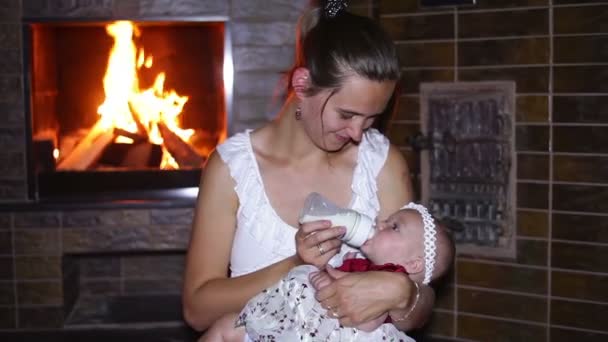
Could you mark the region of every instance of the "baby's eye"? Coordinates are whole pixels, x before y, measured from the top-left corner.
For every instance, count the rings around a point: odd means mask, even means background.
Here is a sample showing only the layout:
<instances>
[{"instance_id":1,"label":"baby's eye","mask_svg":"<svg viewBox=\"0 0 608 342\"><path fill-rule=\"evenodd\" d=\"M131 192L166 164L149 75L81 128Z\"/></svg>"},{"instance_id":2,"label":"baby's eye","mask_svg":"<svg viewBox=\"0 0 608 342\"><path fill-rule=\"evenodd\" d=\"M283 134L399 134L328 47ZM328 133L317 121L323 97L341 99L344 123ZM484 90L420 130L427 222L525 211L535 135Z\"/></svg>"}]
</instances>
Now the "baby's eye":
<instances>
[{"instance_id":1,"label":"baby's eye","mask_svg":"<svg viewBox=\"0 0 608 342\"><path fill-rule=\"evenodd\" d=\"M395 223L394 222L391 226L391 229L395 231L398 231L399 229L398 225Z\"/></svg>"}]
</instances>

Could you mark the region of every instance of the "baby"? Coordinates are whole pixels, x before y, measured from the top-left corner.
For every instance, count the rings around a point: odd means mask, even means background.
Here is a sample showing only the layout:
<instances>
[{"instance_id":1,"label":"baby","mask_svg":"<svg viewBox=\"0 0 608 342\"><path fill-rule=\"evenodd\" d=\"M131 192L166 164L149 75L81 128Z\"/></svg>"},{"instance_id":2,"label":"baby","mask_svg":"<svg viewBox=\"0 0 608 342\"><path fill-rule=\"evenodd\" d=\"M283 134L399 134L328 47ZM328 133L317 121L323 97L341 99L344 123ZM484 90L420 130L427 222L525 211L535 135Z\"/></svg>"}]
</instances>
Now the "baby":
<instances>
[{"instance_id":1,"label":"baby","mask_svg":"<svg viewBox=\"0 0 608 342\"><path fill-rule=\"evenodd\" d=\"M325 272L321 272L313 265L303 265L294 268L277 284L263 291L251 299L239 315L235 314L226 315L215 323L200 341L343 341L379 341L383 340L414 341L392 324L388 312L376 319L364 323L354 328L347 328L340 326L336 313L331 310L325 310L315 298L315 289L322 289L334 280ZM432 218L424 206L418 204L410 203L376 226L377 233L360 247L360 251L367 259L355 258L354 252L345 255L343 264L336 269L346 272L385 271L406 273L418 288L418 283L427 284L431 281L442 276L449 270L454 252L454 247L450 238L444 230L435 226ZM398 321L402 317L391 317Z\"/></svg>"}]
</instances>

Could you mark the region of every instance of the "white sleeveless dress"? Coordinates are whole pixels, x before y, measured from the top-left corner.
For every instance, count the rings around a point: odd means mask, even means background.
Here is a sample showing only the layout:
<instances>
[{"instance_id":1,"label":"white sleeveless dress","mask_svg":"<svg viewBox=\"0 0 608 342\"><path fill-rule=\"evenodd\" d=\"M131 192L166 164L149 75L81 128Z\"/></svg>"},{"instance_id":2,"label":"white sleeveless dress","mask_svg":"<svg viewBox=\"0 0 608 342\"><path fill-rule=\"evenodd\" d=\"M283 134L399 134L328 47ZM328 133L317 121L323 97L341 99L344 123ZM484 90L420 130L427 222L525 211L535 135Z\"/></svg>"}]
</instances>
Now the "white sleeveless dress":
<instances>
[{"instance_id":1,"label":"white sleeveless dress","mask_svg":"<svg viewBox=\"0 0 608 342\"><path fill-rule=\"evenodd\" d=\"M227 165L236 184L235 188L239 201L237 216L237 227L233 243L230 262L230 272L232 277L243 275L265 267L295 254L295 235L297 228L285 223L274 210L268 199L253 150L250 137L251 129L233 136L217 147L218 154ZM352 195L349 207L375 219L380 209L377 193L376 177L384 164L388 153L389 145L388 139L375 129L369 129L364 135L359 147L358 158L351 185ZM344 253L355 250L343 244L342 252L331 260L329 264L340 265Z\"/></svg>"},{"instance_id":2,"label":"white sleeveless dress","mask_svg":"<svg viewBox=\"0 0 608 342\"><path fill-rule=\"evenodd\" d=\"M282 220L271 205L266 193L258 165L254 153L250 137L251 129L231 137L217 147L217 152L228 167L231 175L235 182L235 191L239 200L239 207L237 213L237 226L232 247L230 263L230 276L235 277L256 271L293 255L296 251L295 236L297 229ZM377 177L386 160L390 144L387 138L375 129L370 129L364 134L358 150L358 157L351 184L352 196L349 204L350 208L374 218L378 215L380 207L377 195ZM341 252L330 260L331 266L338 266L347 252L357 250L347 245L342 245ZM352 339L341 339L333 339L335 341L341 340L348 341ZM391 324L383 324L388 326L397 331ZM306 276L302 281L308 281ZM371 341L376 339L365 339Z\"/></svg>"}]
</instances>

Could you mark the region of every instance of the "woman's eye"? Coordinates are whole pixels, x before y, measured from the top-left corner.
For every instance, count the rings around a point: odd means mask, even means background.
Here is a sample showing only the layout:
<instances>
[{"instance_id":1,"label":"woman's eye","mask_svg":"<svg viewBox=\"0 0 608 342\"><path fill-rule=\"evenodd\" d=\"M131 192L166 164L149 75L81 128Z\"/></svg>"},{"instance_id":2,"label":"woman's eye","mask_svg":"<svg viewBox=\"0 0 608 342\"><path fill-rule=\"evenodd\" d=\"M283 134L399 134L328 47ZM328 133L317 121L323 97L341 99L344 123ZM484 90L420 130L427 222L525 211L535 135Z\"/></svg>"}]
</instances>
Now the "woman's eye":
<instances>
[{"instance_id":1,"label":"woman's eye","mask_svg":"<svg viewBox=\"0 0 608 342\"><path fill-rule=\"evenodd\" d=\"M395 231L398 231L399 229L398 225L395 223L394 222L391 226L391 229Z\"/></svg>"},{"instance_id":2,"label":"woman's eye","mask_svg":"<svg viewBox=\"0 0 608 342\"><path fill-rule=\"evenodd\" d=\"M353 119L354 115L346 113L340 113L340 117L345 120Z\"/></svg>"}]
</instances>

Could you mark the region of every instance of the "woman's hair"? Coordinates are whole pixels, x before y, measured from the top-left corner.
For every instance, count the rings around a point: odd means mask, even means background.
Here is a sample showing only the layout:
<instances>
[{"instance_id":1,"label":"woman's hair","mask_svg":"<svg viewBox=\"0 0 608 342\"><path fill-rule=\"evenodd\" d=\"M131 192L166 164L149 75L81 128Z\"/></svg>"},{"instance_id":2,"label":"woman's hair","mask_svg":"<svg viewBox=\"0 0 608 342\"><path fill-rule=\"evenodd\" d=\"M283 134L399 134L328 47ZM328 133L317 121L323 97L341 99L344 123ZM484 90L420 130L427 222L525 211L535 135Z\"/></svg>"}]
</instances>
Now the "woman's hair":
<instances>
[{"instance_id":1,"label":"woman's hair","mask_svg":"<svg viewBox=\"0 0 608 342\"><path fill-rule=\"evenodd\" d=\"M339 89L345 78L356 75L375 81L395 81L399 79L400 73L396 49L391 39L378 23L367 17L352 14L346 11L344 0L336 1L320 1L319 6L304 14L298 24L298 35L296 43L296 57L295 64L289 74L290 80L294 69L305 66L309 71L312 86L308 94L313 95L322 89ZM291 81L287 89L291 91Z\"/></svg>"},{"instance_id":2,"label":"woman's hair","mask_svg":"<svg viewBox=\"0 0 608 342\"><path fill-rule=\"evenodd\" d=\"M297 32L295 63L287 76L287 93L294 91L291 82L293 72L300 67L304 67L309 70L311 86L307 91L308 95L313 95L324 89L332 89L330 97L338 91L347 77L357 75L373 81L398 81L400 77L400 68L395 46L389 35L381 28L379 24L370 18L352 14L346 11L346 0L331 0L329 1L317 1L317 5L301 16L298 23ZM383 114L375 121L373 126L383 132L396 107L398 99L398 85L388 103Z\"/></svg>"}]
</instances>

